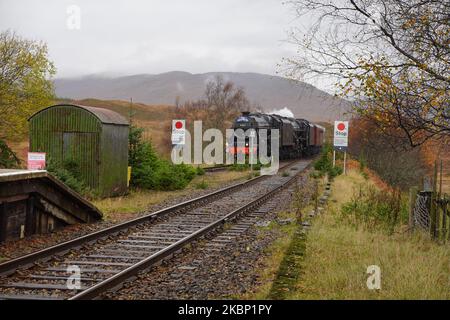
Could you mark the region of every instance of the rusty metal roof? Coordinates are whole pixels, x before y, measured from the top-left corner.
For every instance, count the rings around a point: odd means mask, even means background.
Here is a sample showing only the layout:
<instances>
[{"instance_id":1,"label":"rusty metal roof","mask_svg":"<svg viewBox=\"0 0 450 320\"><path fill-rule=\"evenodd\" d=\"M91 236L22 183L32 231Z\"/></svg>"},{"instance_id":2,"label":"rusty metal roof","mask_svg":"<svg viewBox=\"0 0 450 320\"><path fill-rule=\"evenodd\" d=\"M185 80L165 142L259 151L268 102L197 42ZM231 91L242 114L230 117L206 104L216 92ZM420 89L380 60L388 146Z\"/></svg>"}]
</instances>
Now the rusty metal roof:
<instances>
[{"instance_id":1,"label":"rusty metal roof","mask_svg":"<svg viewBox=\"0 0 450 320\"><path fill-rule=\"evenodd\" d=\"M88 106L73 104L68 103L59 104L50 106L39 111L32 115L28 120L32 119L36 115L50 108L61 106L67 106L80 108L85 110L89 112L95 116L103 123L108 124L125 125L129 126L129 122L121 115L113 111L108 109Z\"/></svg>"}]
</instances>

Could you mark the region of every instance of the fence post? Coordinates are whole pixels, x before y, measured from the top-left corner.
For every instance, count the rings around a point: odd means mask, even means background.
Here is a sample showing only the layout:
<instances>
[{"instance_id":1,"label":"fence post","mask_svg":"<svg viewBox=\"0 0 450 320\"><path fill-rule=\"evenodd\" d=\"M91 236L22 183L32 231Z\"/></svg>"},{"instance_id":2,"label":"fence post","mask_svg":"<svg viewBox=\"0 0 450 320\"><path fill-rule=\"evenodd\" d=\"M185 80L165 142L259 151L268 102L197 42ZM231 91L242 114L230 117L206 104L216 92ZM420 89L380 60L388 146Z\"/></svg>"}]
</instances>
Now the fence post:
<instances>
[{"instance_id":1,"label":"fence post","mask_svg":"<svg viewBox=\"0 0 450 320\"><path fill-rule=\"evenodd\" d=\"M447 208L449 203L445 194L444 193L443 202L443 209L442 228L442 233L443 241L446 242L447 240L447 230L448 232L448 236L450 239L450 226L448 229L447 226Z\"/></svg>"},{"instance_id":2,"label":"fence post","mask_svg":"<svg viewBox=\"0 0 450 320\"><path fill-rule=\"evenodd\" d=\"M431 203L430 210L430 233L433 238L436 238L437 233L436 230L437 226L436 222L437 212L436 208L437 188L437 172L438 170L437 165L437 161L435 161L434 171L432 185Z\"/></svg>"},{"instance_id":3,"label":"fence post","mask_svg":"<svg viewBox=\"0 0 450 320\"><path fill-rule=\"evenodd\" d=\"M419 188L416 186L412 187L411 187L409 191L409 221L408 226L410 231L413 231L415 227L414 215L414 211L417 195Z\"/></svg>"},{"instance_id":4,"label":"fence post","mask_svg":"<svg viewBox=\"0 0 450 320\"><path fill-rule=\"evenodd\" d=\"M441 226L442 220L440 216L441 210L443 214L444 213L445 201L443 201L442 194L442 186L443 180L442 182L443 166L443 161L441 158L440 162L439 173L439 186L438 199L439 203L437 204L436 213L436 234L438 239L440 239L442 230L442 229L446 227L442 224ZM445 238L445 235L443 235L442 238Z\"/></svg>"},{"instance_id":5,"label":"fence post","mask_svg":"<svg viewBox=\"0 0 450 320\"><path fill-rule=\"evenodd\" d=\"M447 200L445 206L444 213L446 217L449 213L450 209L450 200ZM450 241L450 222L449 220L447 227L447 240Z\"/></svg>"}]
</instances>

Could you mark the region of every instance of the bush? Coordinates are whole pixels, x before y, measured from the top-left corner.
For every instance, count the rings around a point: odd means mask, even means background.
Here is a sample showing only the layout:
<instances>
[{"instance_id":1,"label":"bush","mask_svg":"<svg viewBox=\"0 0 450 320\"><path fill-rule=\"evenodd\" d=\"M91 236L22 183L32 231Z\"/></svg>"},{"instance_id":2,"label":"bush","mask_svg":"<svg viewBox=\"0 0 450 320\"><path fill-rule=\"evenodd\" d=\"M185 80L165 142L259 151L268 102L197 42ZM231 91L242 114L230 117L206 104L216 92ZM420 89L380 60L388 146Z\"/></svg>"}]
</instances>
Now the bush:
<instances>
[{"instance_id":1,"label":"bush","mask_svg":"<svg viewBox=\"0 0 450 320\"><path fill-rule=\"evenodd\" d=\"M319 171L315 170L310 173L310 177L313 179L317 179L323 177L323 173Z\"/></svg>"},{"instance_id":2,"label":"bush","mask_svg":"<svg viewBox=\"0 0 450 320\"><path fill-rule=\"evenodd\" d=\"M197 167L196 170L196 174L200 176L204 175L205 173L205 172L204 168L200 167Z\"/></svg>"},{"instance_id":3,"label":"bush","mask_svg":"<svg viewBox=\"0 0 450 320\"><path fill-rule=\"evenodd\" d=\"M270 167L271 163L263 165L260 161L259 163L259 161L251 166L251 164L248 163L248 159L246 159L246 163L242 164L238 164L236 163L232 164L229 168L229 170L234 171L241 171L250 170L251 167L252 167L254 171L260 170L262 168L266 167Z\"/></svg>"},{"instance_id":4,"label":"bush","mask_svg":"<svg viewBox=\"0 0 450 320\"><path fill-rule=\"evenodd\" d=\"M330 152L327 146L324 146L322 150L320 158L314 163L314 167L316 171L317 170L323 172L328 172L332 167L332 160L330 154Z\"/></svg>"},{"instance_id":5,"label":"bush","mask_svg":"<svg viewBox=\"0 0 450 320\"><path fill-rule=\"evenodd\" d=\"M49 158L46 165L46 170L52 175L72 189L81 194L86 195L92 195L92 192L83 180L79 166L75 160L69 159L61 163L60 163Z\"/></svg>"},{"instance_id":6,"label":"bush","mask_svg":"<svg viewBox=\"0 0 450 320\"><path fill-rule=\"evenodd\" d=\"M386 190L379 190L374 187L369 185L365 186L361 185L357 191L354 194L353 198L342 206L341 211L344 217L350 218L353 217L358 224L362 224L369 228L375 228L380 227L388 230L392 233L394 229L399 223L408 219L408 209L406 199L402 197L399 190L395 190L391 192L387 192Z\"/></svg>"},{"instance_id":7,"label":"bush","mask_svg":"<svg viewBox=\"0 0 450 320\"><path fill-rule=\"evenodd\" d=\"M132 168L131 181L131 185L139 188L161 190L176 190L185 188L188 184L195 176L199 171L194 167L183 164L179 165L175 165L166 160L160 158L152 147L151 143L142 141L142 128L131 127L129 138L129 164Z\"/></svg>"},{"instance_id":8,"label":"bush","mask_svg":"<svg viewBox=\"0 0 450 320\"><path fill-rule=\"evenodd\" d=\"M3 140L0 139L0 168L12 168L17 167L20 165L20 161L18 157L16 155Z\"/></svg>"},{"instance_id":9,"label":"bush","mask_svg":"<svg viewBox=\"0 0 450 320\"><path fill-rule=\"evenodd\" d=\"M258 162L259 163L254 164L253 166L253 170L259 170L264 166L262 164Z\"/></svg>"},{"instance_id":10,"label":"bush","mask_svg":"<svg viewBox=\"0 0 450 320\"><path fill-rule=\"evenodd\" d=\"M334 179L337 176L343 173L343 169L339 167L335 166L333 169L332 157L333 149L331 145L327 144L323 146L320 158L314 163L314 169L320 172L321 174L322 175L327 174L330 180Z\"/></svg>"},{"instance_id":11,"label":"bush","mask_svg":"<svg viewBox=\"0 0 450 320\"><path fill-rule=\"evenodd\" d=\"M330 179L334 179L337 176L342 174L343 173L343 169L340 167L335 166L333 169L333 167L328 170L328 174Z\"/></svg>"},{"instance_id":12,"label":"bush","mask_svg":"<svg viewBox=\"0 0 450 320\"><path fill-rule=\"evenodd\" d=\"M208 185L204 180L202 181L201 182L196 184L196 188L199 189L205 189L209 186Z\"/></svg>"},{"instance_id":13,"label":"bush","mask_svg":"<svg viewBox=\"0 0 450 320\"><path fill-rule=\"evenodd\" d=\"M236 164L232 164L229 169L231 171L244 171L249 169L249 165L247 164L238 164L234 163Z\"/></svg>"}]
</instances>

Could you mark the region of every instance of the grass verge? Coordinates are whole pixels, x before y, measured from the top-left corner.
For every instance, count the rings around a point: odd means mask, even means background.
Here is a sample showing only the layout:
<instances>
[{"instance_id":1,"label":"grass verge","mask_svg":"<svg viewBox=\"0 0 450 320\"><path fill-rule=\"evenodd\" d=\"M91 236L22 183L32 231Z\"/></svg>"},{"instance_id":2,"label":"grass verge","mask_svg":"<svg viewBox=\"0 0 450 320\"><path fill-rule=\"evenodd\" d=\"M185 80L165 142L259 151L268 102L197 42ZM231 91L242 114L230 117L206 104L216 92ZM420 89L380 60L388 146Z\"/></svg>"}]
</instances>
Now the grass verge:
<instances>
[{"instance_id":1,"label":"grass verge","mask_svg":"<svg viewBox=\"0 0 450 320\"><path fill-rule=\"evenodd\" d=\"M289 230L274 243L266 260L266 268L259 274L263 284L253 293L242 298L255 299L276 298L287 299L450 299L450 246L434 243L426 234L419 233L411 234L401 227L396 229L393 235L379 228L371 228L365 225L352 223L341 212L342 206L353 198L362 184L374 184L371 180L367 181L358 170L350 170L347 175L335 178L329 203L325 213L315 218L312 226L308 233L305 245L294 236L296 230ZM367 268L372 265L378 265L381 270L381 290L369 290L367 286Z\"/></svg>"},{"instance_id":2,"label":"grass verge","mask_svg":"<svg viewBox=\"0 0 450 320\"><path fill-rule=\"evenodd\" d=\"M277 239L265 251L265 255L264 259L265 267L259 275L259 285L254 291L233 298L242 299L260 300L267 299L283 299L292 289L296 283L301 270L296 267L300 261L297 256L301 256L304 251L304 236L300 234L301 227L296 222L296 217L295 212L291 211L277 213L278 220L291 220L292 222L284 225L280 225L274 221L267 227L260 227L262 229L275 234Z\"/></svg>"}]
</instances>

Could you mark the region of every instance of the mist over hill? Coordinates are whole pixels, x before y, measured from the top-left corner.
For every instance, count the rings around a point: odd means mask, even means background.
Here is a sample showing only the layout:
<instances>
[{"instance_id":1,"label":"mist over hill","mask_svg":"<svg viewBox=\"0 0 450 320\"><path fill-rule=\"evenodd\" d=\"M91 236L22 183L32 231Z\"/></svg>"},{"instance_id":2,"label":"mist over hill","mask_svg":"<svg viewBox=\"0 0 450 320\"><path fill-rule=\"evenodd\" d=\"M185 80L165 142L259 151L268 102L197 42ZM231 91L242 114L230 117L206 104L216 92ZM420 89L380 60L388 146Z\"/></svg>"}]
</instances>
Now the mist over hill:
<instances>
[{"instance_id":1,"label":"mist over hill","mask_svg":"<svg viewBox=\"0 0 450 320\"><path fill-rule=\"evenodd\" d=\"M188 100L195 100L203 97L206 83L219 75L241 87L245 90L247 96L252 103L260 106L265 111L269 112L280 109L287 108L291 110L295 116L316 121L332 121L341 117L348 108L348 104L344 100L336 98L321 90L309 84L303 82L291 80L281 77L255 73L216 72L200 74L193 74L186 72L176 71L154 75L149 74L115 77L103 75L92 75L79 78L62 78L54 80L57 97L76 99L94 98L108 100L128 100L132 97L134 101L148 104L167 105L174 105L177 98L182 102Z\"/></svg>"}]
</instances>

